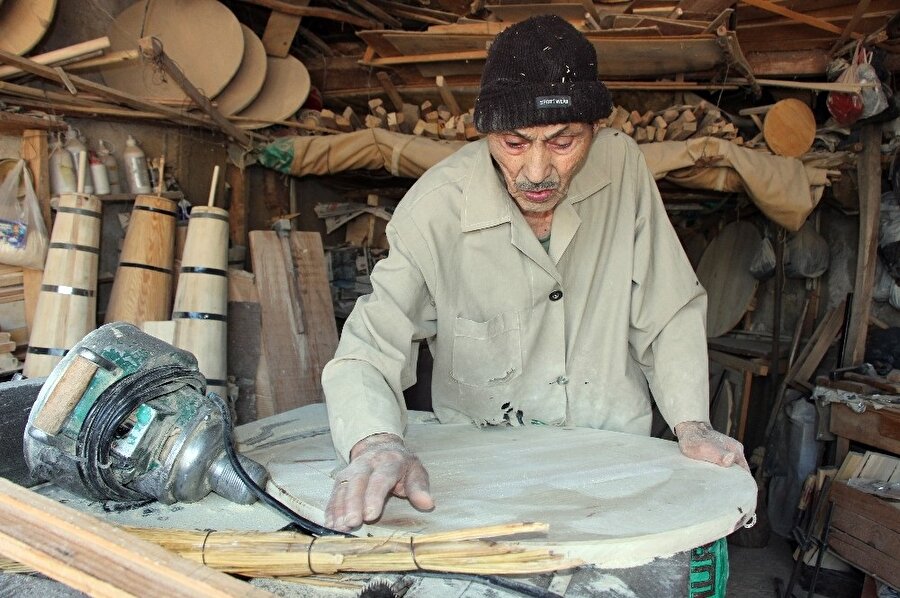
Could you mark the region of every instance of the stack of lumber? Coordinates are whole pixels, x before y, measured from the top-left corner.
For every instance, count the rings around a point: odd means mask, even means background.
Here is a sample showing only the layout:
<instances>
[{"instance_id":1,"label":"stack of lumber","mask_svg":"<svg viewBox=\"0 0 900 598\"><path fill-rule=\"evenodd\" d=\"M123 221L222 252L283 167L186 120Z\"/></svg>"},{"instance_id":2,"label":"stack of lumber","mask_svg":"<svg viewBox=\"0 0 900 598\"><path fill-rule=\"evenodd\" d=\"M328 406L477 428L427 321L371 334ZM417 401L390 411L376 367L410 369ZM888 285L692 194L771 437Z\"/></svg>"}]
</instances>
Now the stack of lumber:
<instances>
[{"instance_id":1,"label":"stack of lumber","mask_svg":"<svg viewBox=\"0 0 900 598\"><path fill-rule=\"evenodd\" d=\"M696 137L716 137L726 139L742 145L744 141L735 125L729 121L726 115L707 102L702 101L695 105L680 105L657 111L649 110L643 113L616 105L606 122L607 126L620 130L634 138L637 143L669 141L681 141Z\"/></svg>"},{"instance_id":2,"label":"stack of lumber","mask_svg":"<svg viewBox=\"0 0 900 598\"><path fill-rule=\"evenodd\" d=\"M18 359L13 353L21 352L27 342L27 331L25 315L25 301L22 268L8 265L0 265L0 332L0 373L18 370L21 366Z\"/></svg>"}]
</instances>

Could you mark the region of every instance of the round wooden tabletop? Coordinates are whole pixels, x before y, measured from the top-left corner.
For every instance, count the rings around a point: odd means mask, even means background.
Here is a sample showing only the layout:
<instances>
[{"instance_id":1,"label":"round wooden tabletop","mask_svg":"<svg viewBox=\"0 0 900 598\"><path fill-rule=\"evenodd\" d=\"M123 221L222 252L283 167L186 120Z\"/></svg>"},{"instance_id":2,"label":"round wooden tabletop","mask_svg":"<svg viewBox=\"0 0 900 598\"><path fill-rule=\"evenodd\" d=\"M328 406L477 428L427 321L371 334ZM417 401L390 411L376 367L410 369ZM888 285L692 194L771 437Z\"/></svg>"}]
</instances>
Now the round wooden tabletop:
<instances>
[{"instance_id":1,"label":"round wooden tabletop","mask_svg":"<svg viewBox=\"0 0 900 598\"><path fill-rule=\"evenodd\" d=\"M0 6L0 49L18 55L22 55L30 51L42 38L52 22L56 7L56 0L5 0Z\"/></svg>"},{"instance_id":2,"label":"round wooden tabletop","mask_svg":"<svg viewBox=\"0 0 900 598\"><path fill-rule=\"evenodd\" d=\"M766 114L763 124L763 135L767 145L772 152L778 155L790 157L798 157L806 153L811 147L815 137L816 124L813 112L804 102L794 98L779 100Z\"/></svg>"},{"instance_id":3,"label":"round wooden tabletop","mask_svg":"<svg viewBox=\"0 0 900 598\"><path fill-rule=\"evenodd\" d=\"M237 115L242 120L237 123L240 127L251 129L260 128L277 121L287 119L301 107L308 97L311 86L310 76L304 65L292 56L281 58L269 56L265 82L262 89L253 101Z\"/></svg>"},{"instance_id":4,"label":"round wooden tabletop","mask_svg":"<svg viewBox=\"0 0 900 598\"><path fill-rule=\"evenodd\" d=\"M229 9L215 0L151 0L140 0L121 12L111 24L108 31L111 44L110 51L134 50L142 37L155 36L162 42L163 50L177 65L191 83L208 97L214 97L224 89L238 70L244 51L244 36L239 22ZM138 60L125 62L103 69L103 77L109 86L137 96L159 100L185 100L187 96L176 82L166 75L150 61Z\"/></svg>"},{"instance_id":5,"label":"round wooden tabletop","mask_svg":"<svg viewBox=\"0 0 900 598\"><path fill-rule=\"evenodd\" d=\"M225 88L214 99L217 108L223 115L230 116L239 112L245 108L255 99L262 89L266 77L267 67L267 59L264 45L258 36L248 27L242 23L241 27L244 39L244 49L241 64L237 72Z\"/></svg>"}]
</instances>

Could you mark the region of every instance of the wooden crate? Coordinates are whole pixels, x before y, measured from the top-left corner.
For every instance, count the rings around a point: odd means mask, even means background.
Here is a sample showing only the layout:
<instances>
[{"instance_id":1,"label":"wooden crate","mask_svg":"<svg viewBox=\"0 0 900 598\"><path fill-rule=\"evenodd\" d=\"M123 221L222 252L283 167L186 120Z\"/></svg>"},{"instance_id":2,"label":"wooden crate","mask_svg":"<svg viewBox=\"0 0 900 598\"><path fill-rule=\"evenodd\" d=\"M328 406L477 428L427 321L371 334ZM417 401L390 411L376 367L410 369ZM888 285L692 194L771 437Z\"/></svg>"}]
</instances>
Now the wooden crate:
<instances>
[{"instance_id":1,"label":"wooden crate","mask_svg":"<svg viewBox=\"0 0 900 598\"><path fill-rule=\"evenodd\" d=\"M842 482L836 482L832 487L830 498L834 504L829 539L829 549L857 568L895 587L900 587L900 568L897 563L900 552L900 508L886 501L855 489Z\"/></svg>"}]
</instances>

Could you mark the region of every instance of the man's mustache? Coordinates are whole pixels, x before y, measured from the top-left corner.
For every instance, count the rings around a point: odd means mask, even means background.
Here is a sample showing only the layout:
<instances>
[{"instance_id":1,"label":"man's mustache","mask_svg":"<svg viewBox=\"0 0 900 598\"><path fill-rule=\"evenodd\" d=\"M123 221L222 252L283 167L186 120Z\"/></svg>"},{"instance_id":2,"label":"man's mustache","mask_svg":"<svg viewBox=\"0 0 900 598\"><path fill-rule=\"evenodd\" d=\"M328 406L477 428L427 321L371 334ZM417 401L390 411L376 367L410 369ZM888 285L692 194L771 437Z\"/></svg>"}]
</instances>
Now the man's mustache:
<instances>
[{"instance_id":1,"label":"man's mustache","mask_svg":"<svg viewBox=\"0 0 900 598\"><path fill-rule=\"evenodd\" d=\"M527 180L521 181L516 181L516 186L520 191L527 192L531 192L549 190L553 190L559 187L559 181L552 179L544 179L546 180L535 183Z\"/></svg>"}]
</instances>

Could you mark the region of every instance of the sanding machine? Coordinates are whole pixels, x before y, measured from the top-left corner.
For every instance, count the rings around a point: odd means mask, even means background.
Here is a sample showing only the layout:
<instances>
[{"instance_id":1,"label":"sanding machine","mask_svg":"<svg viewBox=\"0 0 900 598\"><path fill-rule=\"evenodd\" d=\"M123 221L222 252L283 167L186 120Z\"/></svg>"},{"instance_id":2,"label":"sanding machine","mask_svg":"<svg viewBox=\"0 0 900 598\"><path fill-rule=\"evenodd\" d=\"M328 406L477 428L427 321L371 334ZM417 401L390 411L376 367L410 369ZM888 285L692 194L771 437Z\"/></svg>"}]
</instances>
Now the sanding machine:
<instances>
[{"instance_id":1,"label":"sanding machine","mask_svg":"<svg viewBox=\"0 0 900 598\"><path fill-rule=\"evenodd\" d=\"M25 458L33 474L78 494L99 500L136 501L154 499L167 504L199 501L211 491L241 505L256 502L258 494L242 476L249 476L258 487L264 485L268 475L263 465L233 452L230 415L224 401L215 394L206 395L206 382L193 355L145 333L129 323L115 322L96 329L70 350L50 374L32 408L24 436Z\"/></svg>"}]
</instances>

